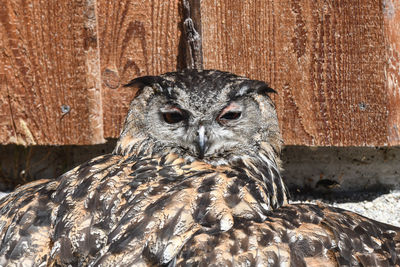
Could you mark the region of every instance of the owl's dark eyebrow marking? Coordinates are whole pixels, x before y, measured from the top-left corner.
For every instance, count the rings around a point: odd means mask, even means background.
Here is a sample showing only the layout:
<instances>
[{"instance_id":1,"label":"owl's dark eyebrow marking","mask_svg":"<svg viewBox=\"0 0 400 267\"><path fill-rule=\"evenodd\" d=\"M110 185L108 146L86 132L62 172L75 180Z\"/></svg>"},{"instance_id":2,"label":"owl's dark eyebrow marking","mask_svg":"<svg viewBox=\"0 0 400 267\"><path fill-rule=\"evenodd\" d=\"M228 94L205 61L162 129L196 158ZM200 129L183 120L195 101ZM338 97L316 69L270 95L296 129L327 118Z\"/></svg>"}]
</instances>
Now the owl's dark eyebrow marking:
<instances>
[{"instance_id":1,"label":"owl's dark eyebrow marking","mask_svg":"<svg viewBox=\"0 0 400 267\"><path fill-rule=\"evenodd\" d=\"M177 98L177 96L172 87L169 86L165 88L162 88L161 92L165 97L166 95L167 99L176 100Z\"/></svg>"}]
</instances>

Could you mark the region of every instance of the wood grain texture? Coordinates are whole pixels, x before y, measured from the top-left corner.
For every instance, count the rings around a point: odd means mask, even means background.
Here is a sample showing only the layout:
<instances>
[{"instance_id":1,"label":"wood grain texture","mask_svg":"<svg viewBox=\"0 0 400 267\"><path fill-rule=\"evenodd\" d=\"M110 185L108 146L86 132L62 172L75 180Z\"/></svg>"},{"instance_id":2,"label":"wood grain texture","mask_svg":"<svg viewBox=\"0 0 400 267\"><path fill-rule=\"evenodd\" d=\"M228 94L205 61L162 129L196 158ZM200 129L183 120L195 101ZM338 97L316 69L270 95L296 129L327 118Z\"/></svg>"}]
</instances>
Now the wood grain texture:
<instances>
[{"instance_id":1,"label":"wood grain texture","mask_svg":"<svg viewBox=\"0 0 400 267\"><path fill-rule=\"evenodd\" d=\"M103 141L103 134L99 71L99 55L97 45L97 30L94 0L84 1L54 1L36 0L32 1L12 0L7 0L0 5L0 103L0 142L4 144L13 143L26 145L43 144L83 144L98 143Z\"/></svg>"},{"instance_id":2,"label":"wood grain texture","mask_svg":"<svg viewBox=\"0 0 400 267\"><path fill-rule=\"evenodd\" d=\"M307 0L265 1L201 0L201 9L204 67L225 70L269 82L279 93L274 97L285 142L289 145L332 146L375 146L400 144L400 37L399 1L393 0L376 1L372 0L316 1ZM104 142L104 138L118 137L133 93L132 89L120 87L137 76L158 74L175 70L182 66L182 26L183 14L180 0L166 1L125 0L121 1L90 0L82 1L7 0L0 7L0 144L90 144Z\"/></svg>"},{"instance_id":3,"label":"wood grain texture","mask_svg":"<svg viewBox=\"0 0 400 267\"><path fill-rule=\"evenodd\" d=\"M103 89L102 95L103 99L104 129L105 137L118 137L131 100L134 92L128 88L120 87L136 77L144 75L155 75L176 70L178 65L178 55L181 31L180 30L182 18L180 12L180 0L166 1L161 0L153 1L137 1L131 0L113 1L97 0L98 9L101 64L102 81Z\"/></svg>"},{"instance_id":4,"label":"wood grain texture","mask_svg":"<svg viewBox=\"0 0 400 267\"><path fill-rule=\"evenodd\" d=\"M394 145L400 144L400 1L392 0L385 0L383 3L385 38L387 49L387 63L385 67L386 78L386 87L388 95L388 107L389 111L388 128L388 132L389 144Z\"/></svg>"},{"instance_id":5,"label":"wood grain texture","mask_svg":"<svg viewBox=\"0 0 400 267\"><path fill-rule=\"evenodd\" d=\"M388 98L385 73L386 59L386 50L383 26L383 10L381 2L372 0L344 1L297 1L230 1L202 0L202 20L203 50L205 68L217 68L269 82L279 92L275 98L284 139L287 145L349 146L384 145L388 144Z\"/></svg>"}]
</instances>

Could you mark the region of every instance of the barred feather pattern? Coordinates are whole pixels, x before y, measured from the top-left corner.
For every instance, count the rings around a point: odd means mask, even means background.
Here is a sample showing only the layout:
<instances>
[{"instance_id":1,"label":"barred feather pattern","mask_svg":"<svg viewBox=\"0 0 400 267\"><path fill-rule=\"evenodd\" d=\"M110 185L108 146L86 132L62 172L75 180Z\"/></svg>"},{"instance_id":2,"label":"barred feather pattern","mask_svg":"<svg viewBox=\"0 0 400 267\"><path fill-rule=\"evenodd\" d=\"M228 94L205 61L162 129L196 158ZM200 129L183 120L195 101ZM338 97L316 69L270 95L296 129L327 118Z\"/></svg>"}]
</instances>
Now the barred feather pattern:
<instances>
[{"instance_id":1,"label":"barred feather pattern","mask_svg":"<svg viewBox=\"0 0 400 267\"><path fill-rule=\"evenodd\" d=\"M200 161L182 158L172 152L162 154L147 154L153 148L145 139L146 144L141 144L124 151L116 149L115 153L96 158L64 174L55 181L40 181L20 188L1 201L0 234L2 238L0 254L0 265L16 266L23 262L27 265L71 266L115 266L116 262L119 266L165 264L173 260L186 242L199 232L217 233L228 231L233 227L235 219L250 220L260 222L266 219L268 212L286 203L286 189L281 179L276 161L265 151L254 157L247 156L234 159L229 166L213 166Z\"/></svg>"},{"instance_id":2,"label":"barred feather pattern","mask_svg":"<svg viewBox=\"0 0 400 267\"><path fill-rule=\"evenodd\" d=\"M235 220L234 226L231 230L217 234L204 232L196 235L183 247L176 260L177 266L294 266L298 267L309 266L400 266L400 233L399 228L374 221L353 213L319 203L318 205L287 205L274 210L263 223L239 219Z\"/></svg>"}]
</instances>

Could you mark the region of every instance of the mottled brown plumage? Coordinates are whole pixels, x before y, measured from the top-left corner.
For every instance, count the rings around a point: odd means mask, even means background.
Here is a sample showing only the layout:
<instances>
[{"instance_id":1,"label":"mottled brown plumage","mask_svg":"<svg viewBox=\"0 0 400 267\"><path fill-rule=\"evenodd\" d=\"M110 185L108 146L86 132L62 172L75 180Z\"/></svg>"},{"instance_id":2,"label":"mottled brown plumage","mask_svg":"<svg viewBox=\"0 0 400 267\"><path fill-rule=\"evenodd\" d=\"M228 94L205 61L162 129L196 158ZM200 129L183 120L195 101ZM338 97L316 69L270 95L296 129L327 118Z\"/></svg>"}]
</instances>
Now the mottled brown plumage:
<instances>
[{"instance_id":1,"label":"mottled brown plumage","mask_svg":"<svg viewBox=\"0 0 400 267\"><path fill-rule=\"evenodd\" d=\"M234 266L400 266L400 229L368 219L356 214L322 205L288 205L286 190L281 178L279 157L281 142L275 109L268 95L272 90L264 83L218 71L187 71L135 79L128 85L139 90L133 101L117 146L112 154L101 156L79 166L54 180L43 180L22 186L2 200L0 204L0 266L146 266L151 265Z\"/></svg>"}]
</instances>

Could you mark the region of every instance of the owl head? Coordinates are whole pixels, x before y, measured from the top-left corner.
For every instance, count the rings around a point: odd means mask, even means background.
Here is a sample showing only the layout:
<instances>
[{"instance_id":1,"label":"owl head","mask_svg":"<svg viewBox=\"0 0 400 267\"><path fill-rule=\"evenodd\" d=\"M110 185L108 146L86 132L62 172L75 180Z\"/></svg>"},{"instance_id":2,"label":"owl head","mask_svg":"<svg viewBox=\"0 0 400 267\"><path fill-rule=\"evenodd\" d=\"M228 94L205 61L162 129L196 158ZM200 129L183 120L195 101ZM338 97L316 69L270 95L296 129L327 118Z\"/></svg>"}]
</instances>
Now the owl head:
<instances>
[{"instance_id":1,"label":"owl head","mask_svg":"<svg viewBox=\"0 0 400 267\"><path fill-rule=\"evenodd\" d=\"M269 96L274 91L265 82L253 80L226 72L214 70L185 70L181 72L173 72L158 76L145 76L134 79L127 86L137 89L136 96L132 101L115 153L125 154L140 150L155 153L172 151L188 159L199 160L215 165L224 164L235 158L258 153L260 149L266 147L274 153L279 154L281 145L281 140L275 107Z\"/></svg>"}]
</instances>

